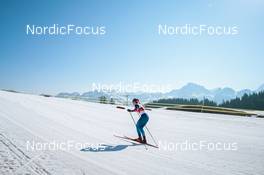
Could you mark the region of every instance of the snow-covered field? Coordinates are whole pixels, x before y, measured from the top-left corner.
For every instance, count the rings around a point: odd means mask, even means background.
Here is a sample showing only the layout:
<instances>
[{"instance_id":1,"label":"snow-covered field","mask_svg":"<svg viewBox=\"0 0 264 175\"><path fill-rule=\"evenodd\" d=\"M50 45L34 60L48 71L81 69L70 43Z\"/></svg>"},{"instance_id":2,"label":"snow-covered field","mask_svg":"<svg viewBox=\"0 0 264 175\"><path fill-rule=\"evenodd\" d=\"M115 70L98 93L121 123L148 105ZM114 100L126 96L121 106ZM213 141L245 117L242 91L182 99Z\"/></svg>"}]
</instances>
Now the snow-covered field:
<instances>
[{"instance_id":1,"label":"snow-covered field","mask_svg":"<svg viewBox=\"0 0 264 175\"><path fill-rule=\"evenodd\" d=\"M0 174L87 174L91 175L96 174L171 174L190 175L199 174L203 175L222 174L264 174L264 119L222 115L196 113L176 111L157 110L149 111L150 119L148 127L160 145L160 149L138 145L113 137L113 133L136 137L136 132L129 114L125 110L117 109L116 106L92 103L56 98L49 98L33 95L22 94L0 91ZM61 149L55 149L54 145L61 146ZM99 149L92 149L99 145ZM148 141L153 143L149 136Z\"/></svg>"}]
</instances>

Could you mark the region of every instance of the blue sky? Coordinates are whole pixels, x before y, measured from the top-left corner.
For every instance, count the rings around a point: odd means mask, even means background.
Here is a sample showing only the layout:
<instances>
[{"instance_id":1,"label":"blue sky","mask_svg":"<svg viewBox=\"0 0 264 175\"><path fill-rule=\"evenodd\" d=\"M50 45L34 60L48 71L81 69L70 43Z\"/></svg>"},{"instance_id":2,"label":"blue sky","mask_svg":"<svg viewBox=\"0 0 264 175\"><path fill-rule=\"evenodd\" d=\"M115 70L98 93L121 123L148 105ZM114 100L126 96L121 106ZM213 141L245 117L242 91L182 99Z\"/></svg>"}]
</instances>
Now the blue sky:
<instances>
[{"instance_id":1,"label":"blue sky","mask_svg":"<svg viewBox=\"0 0 264 175\"><path fill-rule=\"evenodd\" d=\"M177 88L189 82L201 84L208 88L224 87L228 86L237 89L249 88L254 90L264 83L263 55L264 3L259 0L232 0L215 1L211 0L176 1L104 1L100 0L94 1L50 1L19 1L0 1L0 11L1 25L0 32L1 38L0 43L1 47L0 58L0 89L12 89L34 93L49 93L54 94L64 91L87 91L92 82L101 83L116 83L120 82L130 83L134 82L158 84L169 84ZM65 25L69 24L94 26L99 25L106 26L106 36L33 36L26 35L26 24L45 25L50 25L54 24ZM187 24L196 25L202 24L211 25L238 26L240 34L233 36L165 36L158 35L158 24L166 24L174 26Z\"/></svg>"}]
</instances>

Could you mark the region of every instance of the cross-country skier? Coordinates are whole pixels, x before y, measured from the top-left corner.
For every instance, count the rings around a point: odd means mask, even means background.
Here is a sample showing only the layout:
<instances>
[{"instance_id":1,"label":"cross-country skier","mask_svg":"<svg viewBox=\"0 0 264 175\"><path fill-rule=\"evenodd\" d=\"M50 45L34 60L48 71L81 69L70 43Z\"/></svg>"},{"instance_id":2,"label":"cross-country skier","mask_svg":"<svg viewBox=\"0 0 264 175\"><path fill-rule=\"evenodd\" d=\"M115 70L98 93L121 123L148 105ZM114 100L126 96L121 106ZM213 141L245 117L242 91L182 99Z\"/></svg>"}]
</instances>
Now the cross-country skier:
<instances>
[{"instance_id":1,"label":"cross-country skier","mask_svg":"<svg viewBox=\"0 0 264 175\"><path fill-rule=\"evenodd\" d=\"M149 119L149 117L145 111L144 106L140 104L139 99L134 98L132 101L132 102L135 107L133 110L129 109L126 111L131 112L136 112L138 113L140 117L136 124L137 134L138 132L138 138L133 140L143 143L147 143L146 137L145 134L143 127L144 129L144 127L147 123ZM143 140L142 138L143 136Z\"/></svg>"}]
</instances>

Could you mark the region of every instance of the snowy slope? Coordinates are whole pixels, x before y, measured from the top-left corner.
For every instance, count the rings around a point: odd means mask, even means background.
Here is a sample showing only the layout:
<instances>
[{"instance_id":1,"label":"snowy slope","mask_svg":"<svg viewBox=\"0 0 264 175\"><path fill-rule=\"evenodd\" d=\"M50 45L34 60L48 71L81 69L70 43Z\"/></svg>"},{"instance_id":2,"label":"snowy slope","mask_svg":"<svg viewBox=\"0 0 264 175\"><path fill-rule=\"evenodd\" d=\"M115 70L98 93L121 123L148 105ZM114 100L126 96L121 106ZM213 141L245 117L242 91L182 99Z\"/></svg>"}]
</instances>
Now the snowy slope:
<instances>
[{"instance_id":1,"label":"snowy slope","mask_svg":"<svg viewBox=\"0 0 264 175\"><path fill-rule=\"evenodd\" d=\"M130 115L124 110L116 109L115 106L62 99L58 98L48 98L39 96L22 94L0 91L0 174L92 174L174 174L187 175L199 174L203 175L222 174L263 174L264 170L263 162L264 152L264 120L257 118L247 118L225 115L203 114L187 112L159 110L155 110L148 112L151 118L148 126L155 138L162 144L159 149L148 147L147 151L143 145L137 145L115 138L112 134L122 134L130 136L137 136ZM194 150L181 150L174 147L176 143L187 143L194 143L202 141L216 143L235 143L237 150L210 150L206 149ZM84 148L74 148L62 150L36 150L28 148L28 143L34 143L65 143L69 142L74 145L88 143ZM89 145L104 144L104 149L91 150ZM165 143L169 143L169 147L165 147ZM147 138L151 143L151 137Z\"/></svg>"}]
</instances>

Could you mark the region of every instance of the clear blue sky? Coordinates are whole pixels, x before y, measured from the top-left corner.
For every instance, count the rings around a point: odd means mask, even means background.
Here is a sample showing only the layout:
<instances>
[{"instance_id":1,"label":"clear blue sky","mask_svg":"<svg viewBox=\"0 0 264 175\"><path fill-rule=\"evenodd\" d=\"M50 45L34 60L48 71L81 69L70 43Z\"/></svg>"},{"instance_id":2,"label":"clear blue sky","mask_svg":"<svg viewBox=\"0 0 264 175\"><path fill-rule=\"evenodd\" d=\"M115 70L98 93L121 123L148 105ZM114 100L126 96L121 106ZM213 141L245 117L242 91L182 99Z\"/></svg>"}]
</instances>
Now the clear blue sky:
<instances>
[{"instance_id":1,"label":"clear blue sky","mask_svg":"<svg viewBox=\"0 0 264 175\"><path fill-rule=\"evenodd\" d=\"M133 82L165 84L172 84L176 89L188 82L192 82L204 85L208 88L223 87L227 86L237 89L249 88L255 89L264 82L263 34L264 30L264 3L259 0L226 0L160 1L111 1L106 0L84 1L67 0L63 1L3 0L0 4L0 13L1 23L0 34L1 38L0 43L1 47L0 58L0 88L13 89L27 92L38 93L42 92L55 94L64 91L86 91L92 82L102 83ZM71 24L80 25L102 25L106 26L107 35L97 37L57 36L28 36L25 31L27 24L44 25L58 24L63 25ZM158 24L179 25L189 24L196 25L202 24L211 25L235 25L239 27L239 34L235 36L217 36L213 37L207 36L158 36Z\"/></svg>"}]
</instances>

